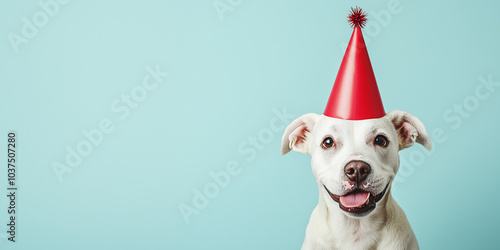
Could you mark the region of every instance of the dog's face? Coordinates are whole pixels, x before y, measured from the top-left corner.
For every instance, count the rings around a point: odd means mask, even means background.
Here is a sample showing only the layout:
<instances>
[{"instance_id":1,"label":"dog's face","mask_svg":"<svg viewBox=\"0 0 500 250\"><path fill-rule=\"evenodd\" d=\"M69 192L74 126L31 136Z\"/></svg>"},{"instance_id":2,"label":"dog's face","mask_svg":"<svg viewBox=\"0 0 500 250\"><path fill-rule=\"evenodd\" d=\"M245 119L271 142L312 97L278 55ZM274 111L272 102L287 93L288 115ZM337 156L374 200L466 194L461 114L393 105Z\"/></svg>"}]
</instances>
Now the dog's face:
<instances>
[{"instance_id":1,"label":"dog's face","mask_svg":"<svg viewBox=\"0 0 500 250\"><path fill-rule=\"evenodd\" d=\"M401 111L392 111L382 118L356 121L338 119L316 114L307 114L297 119L286 128L283 138L281 151L283 155L292 150L303 153L309 153L312 157L312 170L320 188L320 193L330 198L327 202L338 203L341 210L350 217L362 217L368 215L375 209L376 205L384 196L399 168L399 160L398 151L411 146L416 142L430 150L431 143L423 125L418 118Z\"/></svg>"}]
</instances>

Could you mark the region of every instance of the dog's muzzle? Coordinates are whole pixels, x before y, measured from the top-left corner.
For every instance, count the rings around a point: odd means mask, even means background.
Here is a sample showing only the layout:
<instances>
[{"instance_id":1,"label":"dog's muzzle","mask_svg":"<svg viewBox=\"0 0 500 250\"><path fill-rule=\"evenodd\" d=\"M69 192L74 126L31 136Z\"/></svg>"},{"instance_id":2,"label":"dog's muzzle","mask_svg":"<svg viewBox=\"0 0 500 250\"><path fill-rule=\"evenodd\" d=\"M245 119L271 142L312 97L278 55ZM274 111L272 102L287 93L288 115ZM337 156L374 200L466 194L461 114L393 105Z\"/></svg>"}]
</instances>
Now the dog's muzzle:
<instances>
[{"instance_id":1,"label":"dog's muzzle","mask_svg":"<svg viewBox=\"0 0 500 250\"><path fill-rule=\"evenodd\" d=\"M376 195L371 194L371 193L361 189L357 188L350 192L346 194L340 196L332 194L325 185L323 185L326 190L332 199L338 203L340 208L344 211L355 217L362 217L367 215L375 209L377 203L382 199L386 192L389 185L389 182L382 192Z\"/></svg>"}]
</instances>

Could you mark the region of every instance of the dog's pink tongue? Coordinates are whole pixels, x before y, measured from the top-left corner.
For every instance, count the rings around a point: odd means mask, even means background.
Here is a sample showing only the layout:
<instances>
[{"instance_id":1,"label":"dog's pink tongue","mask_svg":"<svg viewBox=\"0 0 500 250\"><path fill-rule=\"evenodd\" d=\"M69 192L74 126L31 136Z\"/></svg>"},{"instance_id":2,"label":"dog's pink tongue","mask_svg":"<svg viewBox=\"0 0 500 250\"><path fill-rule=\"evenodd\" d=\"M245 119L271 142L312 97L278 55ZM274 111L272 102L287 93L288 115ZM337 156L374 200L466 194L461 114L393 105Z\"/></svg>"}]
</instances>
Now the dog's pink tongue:
<instances>
[{"instance_id":1,"label":"dog's pink tongue","mask_svg":"<svg viewBox=\"0 0 500 250\"><path fill-rule=\"evenodd\" d=\"M368 192L360 192L362 193L347 194L349 195L340 196L340 200L341 204L345 207L353 208L354 207L358 207L362 205L368 200L370 193Z\"/></svg>"}]
</instances>

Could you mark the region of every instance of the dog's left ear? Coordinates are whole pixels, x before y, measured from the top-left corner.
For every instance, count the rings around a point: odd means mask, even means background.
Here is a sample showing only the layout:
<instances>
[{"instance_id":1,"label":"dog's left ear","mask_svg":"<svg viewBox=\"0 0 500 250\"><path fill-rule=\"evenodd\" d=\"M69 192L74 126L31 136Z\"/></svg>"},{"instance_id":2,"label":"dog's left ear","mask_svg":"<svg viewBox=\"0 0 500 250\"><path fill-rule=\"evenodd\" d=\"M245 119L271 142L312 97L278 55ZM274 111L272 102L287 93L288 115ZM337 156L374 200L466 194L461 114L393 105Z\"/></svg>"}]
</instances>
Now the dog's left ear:
<instances>
[{"instance_id":1,"label":"dog's left ear","mask_svg":"<svg viewBox=\"0 0 500 250\"><path fill-rule=\"evenodd\" d=\"M283 137L282 136L281 154L284 155L293 149L294 151L299 152L304 154L308 153L308 149L310 138L310 134L316 122L320 115L314 113L310 113L302 116L293 121L285 130Z\"/></svg>"},{"instance_id":2,"label":"dog's left ear","mask_svg":"<svg viewBox=\"0 0 500 250\"><path fill-rule=\"evenodd\" d=\"M432 147L431 141L422 122L416 117L408 113L398 110L394 110L387 114L387 115L392 122L398 134L399 144L399 150L412 146L415 142L419 143L425 147L426 149L430 151Z\"/></svg>"}]
</instances>

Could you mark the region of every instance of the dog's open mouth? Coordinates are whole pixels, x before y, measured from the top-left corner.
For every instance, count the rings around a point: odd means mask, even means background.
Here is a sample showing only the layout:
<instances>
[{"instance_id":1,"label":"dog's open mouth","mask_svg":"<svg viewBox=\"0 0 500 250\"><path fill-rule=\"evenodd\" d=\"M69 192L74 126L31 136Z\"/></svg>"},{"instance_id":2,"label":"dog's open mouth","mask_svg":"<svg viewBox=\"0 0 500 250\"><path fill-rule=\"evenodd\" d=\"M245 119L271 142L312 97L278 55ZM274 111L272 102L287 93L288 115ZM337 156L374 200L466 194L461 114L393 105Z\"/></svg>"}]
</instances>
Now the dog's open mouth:
<instances>
[{"instance_id":1,"label":"dog's open mouth","mask_svg":"<svg viewBox=\"0 0 500 250\"><path fill-rule=\"evenodd\" d=\"M353 191L341 196L334 195L324 186L331 198L338 203L340 208L344 211L358 217L361 217L366 215L375 209L376 203L380 201L383 197L387 189L388 185L387 185L382 192L376 195L373 195L369 192L360 189L356 189Z\"/></svg>"}]
</instances>

